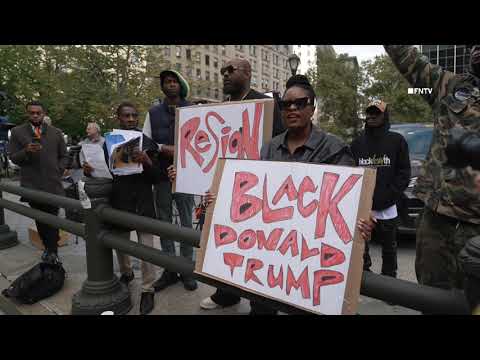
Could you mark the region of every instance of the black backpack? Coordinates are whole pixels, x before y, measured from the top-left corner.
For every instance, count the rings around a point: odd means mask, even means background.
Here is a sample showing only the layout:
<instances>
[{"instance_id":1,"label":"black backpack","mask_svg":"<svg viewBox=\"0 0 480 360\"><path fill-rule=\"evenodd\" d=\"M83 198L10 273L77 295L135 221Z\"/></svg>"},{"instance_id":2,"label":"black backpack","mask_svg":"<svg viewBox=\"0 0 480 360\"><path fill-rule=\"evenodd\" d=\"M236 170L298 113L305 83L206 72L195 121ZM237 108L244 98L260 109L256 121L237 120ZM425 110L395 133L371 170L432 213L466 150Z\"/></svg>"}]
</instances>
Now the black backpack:
<instances>
[{"instance_id":1,"label":"black backpack","mask_svg":"<svg viewBox=\"0 0 480 360\"><path fill-rule=\"evenodd\" d=\"M43 262L36 265L28 271L16 279L9 288L3 290L2 294L6 297L15 299L21 303L26 304L33 304L43 299L51 296L58 292L63 286L65 278L65 271L61 263L53 264Z\"/></svg>"}]
</instances>

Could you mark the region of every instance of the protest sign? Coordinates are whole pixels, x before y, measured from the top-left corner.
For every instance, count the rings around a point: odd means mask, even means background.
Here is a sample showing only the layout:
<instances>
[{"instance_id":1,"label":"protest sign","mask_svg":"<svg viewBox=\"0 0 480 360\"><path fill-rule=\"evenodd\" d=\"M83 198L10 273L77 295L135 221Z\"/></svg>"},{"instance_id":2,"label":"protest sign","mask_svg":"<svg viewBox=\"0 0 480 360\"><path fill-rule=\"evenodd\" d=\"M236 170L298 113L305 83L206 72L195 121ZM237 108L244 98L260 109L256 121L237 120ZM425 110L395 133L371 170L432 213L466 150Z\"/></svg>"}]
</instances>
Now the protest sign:
<instances>
[{"instance_id":1,"label":"protest sign","mask_svg":"<svg viewBox=\"0 0 480 360\"><path fill-rule=\"evenodd\" d=\"M217 194L214 204L208 209L200 247L197 253L196 272L254 293L289 304L314 313L325 314L355 314L359 297L363 263L364 242L356 226L359 218L368 219L371 208L376 173L373 169L305 163L220 159L212 186L212 192Z\"/></svg>"},{"instance_id":2,"label":"protest sign","mask_svg":"<svg viewBox=\"0 0 480 360\"><path fill-rule=\"evenodd\" d=\"M175 148L174 164L177 171L177 175L171 191L175 192L203 195L210 188L217 163L219 158L259 159L262 145L271 139L273 120L274 99L262 99L237 102L233 102L176 108Z\"/></svg>"},{"instance_id":3,"label":"protest sign","mask_svg":"<svg viewBox=\"0 0 480 360\"><path fill-rule=\"evenodd\" d=\"M83 144L81 150L84 160L94 169L90 176L97 178L108 178L113 179L105 159L103 148L98 144Z\"/></svg>"}]
</instances>

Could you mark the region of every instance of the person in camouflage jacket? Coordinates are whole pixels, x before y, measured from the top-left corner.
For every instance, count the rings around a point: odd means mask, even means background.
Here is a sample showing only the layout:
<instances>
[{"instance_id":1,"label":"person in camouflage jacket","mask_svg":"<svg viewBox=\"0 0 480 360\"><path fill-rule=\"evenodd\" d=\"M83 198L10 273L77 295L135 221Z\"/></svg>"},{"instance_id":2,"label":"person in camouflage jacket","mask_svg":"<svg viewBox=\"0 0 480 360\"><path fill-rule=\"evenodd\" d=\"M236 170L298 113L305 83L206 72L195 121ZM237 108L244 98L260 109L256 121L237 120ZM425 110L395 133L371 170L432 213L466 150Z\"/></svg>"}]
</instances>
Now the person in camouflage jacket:
<instances>
[{"instance_id":1,"label":"person in camouflage jacket","mask_svg":"<svg viewBox=\"0 0 480 360\"><path fill-rule=\"evenodd\" d=\"M457 255L469 238L480 234L480 194L476 188L475 177L479 174L470 167L456 168L448 163L445 151L450 129L460 127L480 134L480 45L471 45L470 70L468 74L455 74L429 62L427 58L419 53L415 47L407 45L384 45L386 51L401 74L405 77L413 88L431 88L431 94L422 95L432 108L434 116L434 128L431 147L413 193L425 203L425 209L417 227L417 249L415 267L418 283L447 289L456 288L463 288L464 276L460 265L457 260Z\"/></svg>"}]
</instances>

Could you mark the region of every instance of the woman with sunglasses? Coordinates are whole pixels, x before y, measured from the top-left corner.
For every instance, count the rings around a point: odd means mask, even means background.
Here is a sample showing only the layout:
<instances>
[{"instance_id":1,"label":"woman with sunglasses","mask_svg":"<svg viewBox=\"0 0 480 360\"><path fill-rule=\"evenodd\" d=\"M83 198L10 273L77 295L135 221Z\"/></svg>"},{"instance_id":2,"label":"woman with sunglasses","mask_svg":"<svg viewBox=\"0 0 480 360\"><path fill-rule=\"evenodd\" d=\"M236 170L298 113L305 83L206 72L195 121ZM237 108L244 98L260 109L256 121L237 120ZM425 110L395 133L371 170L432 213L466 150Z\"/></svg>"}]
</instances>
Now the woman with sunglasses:
<instances>
[{"instance_id":1,"label":"woman with sunglasses","mask_svg":"<svg viewBox=\"0 0 480 360\"><path fill-rule=\"evenodd\" d=\"M312 119L314 112L315 93L307 78L302 75L295 75L287 81L285 94L279 103L283 122L287 130L274 138L261 149L261 160L280 161L294 161L333 165L356 166L350 147L336 137L324 132L312 123ZM375 220L371 217L367 220L360 219L357 225L363 239L367 242L373 229ZM274 315L277 311L251 300L251 308L250 315ZM217 195L209 192L206 196L206 203L211 204ZM169 176L172 182L176 176L176 171L172 166L169 170Z\"/></svg>"}]
</instances>

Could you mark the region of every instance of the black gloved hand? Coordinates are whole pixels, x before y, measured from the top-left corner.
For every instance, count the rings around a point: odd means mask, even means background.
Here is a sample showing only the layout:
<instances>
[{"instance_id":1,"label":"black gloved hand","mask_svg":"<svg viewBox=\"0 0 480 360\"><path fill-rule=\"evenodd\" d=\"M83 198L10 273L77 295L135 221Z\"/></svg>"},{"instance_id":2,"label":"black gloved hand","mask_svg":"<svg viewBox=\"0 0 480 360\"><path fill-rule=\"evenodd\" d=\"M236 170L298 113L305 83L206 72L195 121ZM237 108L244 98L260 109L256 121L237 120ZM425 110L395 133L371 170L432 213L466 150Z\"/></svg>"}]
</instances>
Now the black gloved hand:
<instances>
[{"instance_id":1,"label":"black gloved hand","mask_svg":"<svg viewBox=\"0 0 480 360\"><path fill-rule=\"evenodd\" d=\"M449 135L446 150L447 160L446 165L456 168L462 168L470 166L476 170L480 170L480 134L463 129L465 128L455 127L449 130Z\"/></svg>"}]
</instances>

